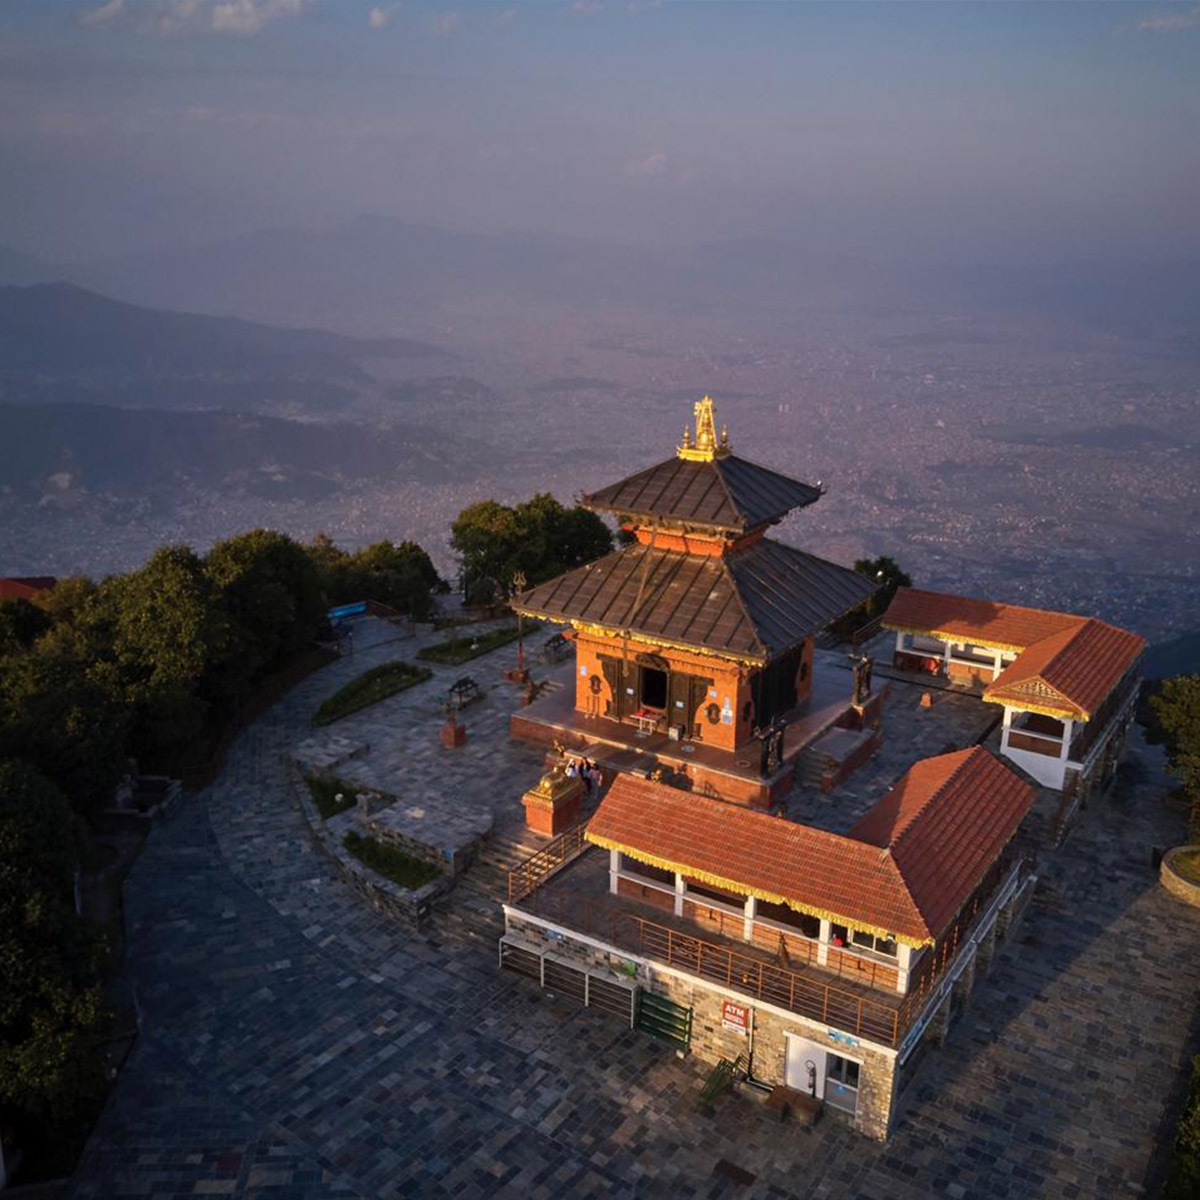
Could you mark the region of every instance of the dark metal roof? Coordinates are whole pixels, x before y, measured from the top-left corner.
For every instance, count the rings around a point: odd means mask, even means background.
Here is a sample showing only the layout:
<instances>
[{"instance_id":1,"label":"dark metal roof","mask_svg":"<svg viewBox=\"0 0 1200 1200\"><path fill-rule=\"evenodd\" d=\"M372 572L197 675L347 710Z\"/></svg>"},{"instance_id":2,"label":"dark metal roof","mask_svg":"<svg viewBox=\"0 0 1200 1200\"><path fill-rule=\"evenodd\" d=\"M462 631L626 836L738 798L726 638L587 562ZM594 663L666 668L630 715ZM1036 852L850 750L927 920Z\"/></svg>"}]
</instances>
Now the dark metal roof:
<instances>
[{"instance_id":1,"label":"dark metal roof","mask_svg":"<svg viewBox=\"0 0 1200 1200\"><path fill-rule=\"evenodd\" d=\"M673 457L581 499L588 508L641 518L655 518L704 526L741 533L782 517L793 509L816 502L821 490L730 454L710 461L690 461Z\"/></svg>"},{"instance_id":2,"label":"dark metal roof","mask_svg":"<svg viewBox=\"0 0 1200 1200\"><path fill-rule=\"evenodd\" d=\"M519 612L564 621L576 620L623 632L762 661L774 658L872 595L874 586L854 571L766 538L733 555L697 555L638 544L624 548L518 595L513 605Z\"/></svg>"}]
</instances>

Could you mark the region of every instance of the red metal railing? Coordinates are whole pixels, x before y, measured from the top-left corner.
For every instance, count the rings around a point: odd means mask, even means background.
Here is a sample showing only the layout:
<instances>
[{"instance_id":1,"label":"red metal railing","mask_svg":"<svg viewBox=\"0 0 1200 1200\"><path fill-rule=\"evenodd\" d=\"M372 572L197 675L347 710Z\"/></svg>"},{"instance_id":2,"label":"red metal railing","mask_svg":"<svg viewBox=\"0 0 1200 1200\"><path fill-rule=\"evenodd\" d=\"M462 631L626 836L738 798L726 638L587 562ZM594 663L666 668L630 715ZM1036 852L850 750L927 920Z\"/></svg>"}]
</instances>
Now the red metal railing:
<instances>
[{"instance_id":1,"label":"red metal railing","mask_svg":"<svg viewBox=\"0 0 1200 1200\"><path fill-rule=\"evenodd\" d=\"M558 837L509 872L507 891L509 904L514 904L535 892L548 877L589 848L585 840L586 823L580 823Z\"/></svg>"},{"instance_id":2,"label":"red metal railing","mask_svg":"<svg viewBox=\"0 0 1200 1200\"><path fill-rule=\"evenodd\" d=\"M612 909L586 895L575 893L553 894L535 891L527 907L533 915L543 917L576 932L719 983L761 1000L886 1045L897 1045L902 1031L896 1008L766 961L705 940L627 912Z\"/></svg>"}]
</instances>

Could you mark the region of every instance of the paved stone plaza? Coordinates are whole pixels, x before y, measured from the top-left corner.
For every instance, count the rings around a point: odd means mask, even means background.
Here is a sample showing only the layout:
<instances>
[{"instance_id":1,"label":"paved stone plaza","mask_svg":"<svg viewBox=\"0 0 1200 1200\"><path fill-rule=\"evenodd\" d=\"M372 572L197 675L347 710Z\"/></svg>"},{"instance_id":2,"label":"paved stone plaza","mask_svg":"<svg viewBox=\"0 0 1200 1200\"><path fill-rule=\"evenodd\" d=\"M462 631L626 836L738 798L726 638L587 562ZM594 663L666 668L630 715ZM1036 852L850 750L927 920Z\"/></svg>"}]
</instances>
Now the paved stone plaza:
<instances>
[{"instance_id":1,"label":"paved stone plaza","mask_svg":"<svg viewBox=\"0 0 1200 1200\"><path fill-rule=\"evenodd\" d=\"M127 883L128 965L142 1013L142 1033L79 1166L71 1191L78 1197L229 1195L253 1197L833 1197L1117 1197L1143 1194L1169 1090L1181 1067L1200 990L1200 919L1158 887L1150 847L1178 842L1183 820L1159 804L1165 784L1155 753L1137 749L1110 796L1093 805L1061 853L1042 864L1038 898L946 1046L928 1056L895 1137L882 1147L827 1119L813 1132L769 1122L750 1099L729 1095L708 1118L694 1108L704 1070L645 1037L497 971L491 947L455 935L445 919L420 936L370 911L313 846L290 786L288 761L320 699L373 664L408 657L432 638L392 641L377 626L358 637L356 653L310 678L241 737L216 785L186 799L176 818L154 830ZM505 725L516 691L499 681L516 648L507 648L460 668L435 668L435 678L335 727L372 750L354 763L389 774L395 792L435 787L496 812L498 828L516 820L520 794L539 774L540 753L506 742ZM471 740L459 751L438 748L436 695L464 672L492 688L488 699L465 713ZM715 1169L723 1159L756 1177L744 1184Z\"/></svg>"}]
</instances>

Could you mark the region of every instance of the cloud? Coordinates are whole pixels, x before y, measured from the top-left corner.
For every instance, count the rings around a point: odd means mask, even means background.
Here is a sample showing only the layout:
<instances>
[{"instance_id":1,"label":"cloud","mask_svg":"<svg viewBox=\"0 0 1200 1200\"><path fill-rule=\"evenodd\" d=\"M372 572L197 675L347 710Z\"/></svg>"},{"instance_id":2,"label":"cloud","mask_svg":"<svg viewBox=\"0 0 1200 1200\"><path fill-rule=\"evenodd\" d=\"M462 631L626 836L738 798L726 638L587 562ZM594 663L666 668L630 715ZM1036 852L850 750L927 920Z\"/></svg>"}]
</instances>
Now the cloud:
<instances>
[{"instance_id":1,"label":"cloud","mask_svg":"<svg viewBox=\"0 0 1200 1200\"><path fill-rule=\"evenodd\" d=\"M458 13L444 13L436 15L431 23L431 29L435 36L442 37L452 37L458 32L462 24L462 19Z\"/></svg>"},{"instance_id":2,"label":"cloud","mask_svg":"<svg viewBox=\"0 0 1200 1200\"><path fill-rule=\"evenodd\" d=\"M103 26L119 20L123 16L125 5L125 0L108 0L108 2L80 16L80 24L86 27Z\"/></svg>"},{"instance_id":3,"label":"cloud","mask_svg":"<svg viewBox=\"0 0 1200 1200\"><path fill-rule=\"evenodd\" d=\"M1138 31L1159 34L1173 33L1200 26L1200 4L1189 10L1176 12L1144 18L1137 25Z\"/></svg>"},{"instance_id":4,"label":"cloud","mask_svg":"<svg viewBox=\"0 0 1200 1200\"><path fill-rule=\"evenodd\" d=\"M370 29L375 30L381 30L386 28L392 23L399 5L392 5L387 7L379 6L374 7L369 11L367 22Z\"/></svg>"},{"instance_id":5,"label":"cloud","mask_svg":"<svg viewBox=\"0 0 1200 1200\"><path fill-rule=\"evenodd\" d=\"M646 156L627 160L622 167L623 173L627 178L647 178L660 175L667 169L668 157L664 152L656 152Z\"/></svg>"},{"instance_id":6,"label":"cloud","mask_svg":"<svg viewBox=\"0 0 1200 1200\"><path fill-rule=\"evenodd\" d=\"M206 34L253 36L278 19L298 16L309 6L310 0L142 0L138 3L128 3L124 0L109 0L84 14L78 20L85 27L127 30L143 35L170 37Z\"/></svg>"}]
</instances>

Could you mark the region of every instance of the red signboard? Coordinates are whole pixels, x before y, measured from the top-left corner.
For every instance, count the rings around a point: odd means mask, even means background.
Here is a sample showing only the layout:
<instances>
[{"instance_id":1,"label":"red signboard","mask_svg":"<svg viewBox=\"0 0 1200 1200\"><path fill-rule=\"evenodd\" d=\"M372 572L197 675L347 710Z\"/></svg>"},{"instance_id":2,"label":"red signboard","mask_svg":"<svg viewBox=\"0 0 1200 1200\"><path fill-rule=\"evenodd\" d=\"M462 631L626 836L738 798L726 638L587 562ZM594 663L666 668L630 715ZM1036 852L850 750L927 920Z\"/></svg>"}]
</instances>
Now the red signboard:
<instances>
[{"instance_id":1,"label":"red signboard","mask_svg":"<svg viewBox=\"0 0 1200 1200\"><path fill-rule=\"evenodd\" d=\"M722 1009L722 1024L724 1028L730 1029L743 1035L748 1034L750 1009L741 1003L725 1000Z\"/></svg>"}]
</instances>

